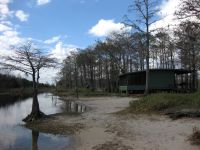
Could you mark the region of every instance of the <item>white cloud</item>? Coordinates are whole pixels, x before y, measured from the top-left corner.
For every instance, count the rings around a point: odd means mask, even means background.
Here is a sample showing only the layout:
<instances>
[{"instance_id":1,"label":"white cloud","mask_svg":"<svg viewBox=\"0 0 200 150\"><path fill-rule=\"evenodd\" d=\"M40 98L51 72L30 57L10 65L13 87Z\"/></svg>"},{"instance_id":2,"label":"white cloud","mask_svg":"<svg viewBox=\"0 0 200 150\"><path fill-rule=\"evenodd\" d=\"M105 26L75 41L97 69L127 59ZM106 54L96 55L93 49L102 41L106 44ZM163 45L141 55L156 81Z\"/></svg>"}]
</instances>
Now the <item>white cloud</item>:
<instances>
[{"instance_id":1,"label":"white cloud","mask_svg":"<svg viewBox=\"0 0 200 150\"><path fill-rule=\"evenodd\" d=\"M17 10L15 13L15 15L20 21L24 22L28 20L29 14L28 14L21 10Z\"/></svg>"},{"instance_id":2,"label":"white cloud","mask_svg":"<svg viewBox=\"0 0 200 150\"><path fill-rule=\"evenodd\" d=\"M4 24L0 24L0 32L11 30L12 28Z\"/></svg>"},{"instance_id":3,"label":"white cloud","mask_svg":"<svg viewBox=\"0 0 200 150\"><path fill-rule=\"evenodd\" d=\"M63 44L61 41L56 44L54 50L53 48L51 52L52 54L52 55L60 61L64 60L69 54L70 56L70 52L78 51L77 50L78 47L74 45L67 45Z\"/></svg>"},{"instance_id":4,"label":"white cloud","mask_svg":"<svg viewBox=\"0 0 200 150\"><path fill-rule=\"evenodd\" d=\"M15 30L11 29L13 30L9 30L5 31L1 34L0 35L0 50L2 53L10 50L10 46L12 45L16 45L22 42L23 40L24 42L24 39L20 37L19 38L19 33Z\"/></svg>"},{"instance_id":5,"label":"white cloud","mask_svg":"<svg viewBox=\"0 0 200 150\"><path fill-rule=\"evenodd\" d=\"M5 25L12 26L13 25L12 22L11 22L7 20L2 20L1 23Z\"/></svg>"},{"instance_id":6,"label":"white cloud","mask_svg":"<svg viewBox=\"0 0 200 150\"><path fill-rule=\"evenodd\" d=\"M57 58L60 63L62 63L62 62L65 58L71 54L71 52L77 52L77 50L78 46L72 45L67 44L67 45L60 41L58 42L57 42L55 46L51 51L50 53L51 53L53 57ZM57 74L60 70L59 66L58 68L49 68L41 69L40 81L44 83L54 83L54 81L57 76Z\"/></svg>"},{"instance_id":7,"label":"white cloud","mask_svg":"<svg viewBox=\"0 0 200 150\"><path fill-rule=\"evenodd\" d=\"M57 74L60 70L60 68L42 68L40 71L40 82L45 83L54 84L55 79L57 76Z\"/></svg>"},{"instance_id":8,"label":"white cloud","mask_svg":"<svg viewBox=\"0 0 200 150\"><path fill-rule=\"evenodd\" d=\"M37 0L37 5L40 5L38 6L43 5L50 3L52 1L50 0Z\"/></svg>"},{"instance_id":9,"label":"white cloud","mask_svg":"<svg viewBox=\"0 0 200 150\"><path fill-rule=\"evenodd\" d=\"M24 42L24 38L21 38L19 33L16 29L14 25L10 22L9 17L15 12L9 9L9 3L13 2L11 1L13 0L0 0L0 53L3 55L9 54L11 53L10 46L11 45L13 45L21 43L23 40Z\"/></svg>"},{"instance_id":10,"label":"white cloud","mask_svg":"<svg viewBox=\"0 0 200 150\"><path fill-rule=\"evenodd\" d=\"M11 22L10 17L16 16L21 21L27 21L29 15L25 13L21 10L16 11L12 10L9 9L9 4L14 0L0 0L0 55L6 55L6 56L14 54L10 46L13 45L18 45L28 40L33 40L30 38L26 38L21 36L19 31L17 29L16 25ZM43 83L47 82L52 83L53 81L53 77L55 77L57 72L60 71L57 69L43 69L41 75L41 80L39 80ZM58 56L58 58L62 56L62 54L60 54L59 56L59 52L62 53L62 50L67 49L62 43L60 47L59 46L59 43L55 48L54 52L55 56ZM20 74L23 77L25 77L23 73L16 72L12 72L12 74L16 75ZM44 2L40 1L39 4L44 4ZM43 41L38 41L40 42L44 45ZM68 52L63 52L63 54L68 54L66 53ZM53 39L56 41L56 38ZM65 51L67 51L71 48L68 48L69 49ZM59 47L60 48L60 52L59 49Z\"/></svg>"},{"instance_id":11,"label":"white cloud","mask_svg":"<svg viewBox=\"0 0 200 150\"><path fill-rule=\"evenodd\" d=\"M9 9L7 5L8 4L1 4L0 2L0 10L1 14L5 14L4 15L9 13Z\"/></svg>"},{"instance_id":12,"label":"white cloud","mask_svg":"<svg viewBox=\"0 0 200 150\"><path fill-rule=\"evenodd\" d=\"M44 41L45 44L52 44L58 42L60 40L61 36L55 36L49 39Z\"/></svg>"},{"instance_id":13,"label":"white cloud","mask_svg":"<svg viewBox=\"0 0 200 150\"><path fill-rule=\"evenodd\" d=\"M0 3L5 4L7 4L11 1L9 0L0 0Z\"/></svg>"},{"instance_id":14,"label":"white cloud","mask_svg":"<svg viewBox=\"0 0 200 150\"><path fill-rule=\"evenodd\" d=\"M102 19L98 21L98 23L89 30L89 34L92 34L90 35L101 37L106 36L113 32L121 32L125 30L130 30L130 28L126 27L125 26L123 23L115 23L115 21L113 20L106 20Z\"/></svg>"},{"instance_id":15,"label":"white cloud","mask_svg":"<svg viewBox=\"0 0 200 150\"><path fill-rule=\"evenodd\" d=\"M173 27L174 26L178 24L179 24L180 20L178 20L174 14L177 9L178 11L181 1L179 0L164 0L160 6L160 10L158 14L161 19L162 20L160 20L155 23L151 25L150 29L163 28L161 27L165 28L169 26Z\"/></svg>"},{"instance_id":16,"label":"white cloud","mask_svg":"<svg viewBox=\"0 0 200 150\"><path fill-rule=\"evenodd\" d=\"M6 18L10 15L11 11L9 10L8 5L10 2L10 0L0 0L0 20L2 20Z\"/></svg>"},{"instance_id":17,"label":"white cloud","mask_svg":"<svg viewBox=\"0 0 200 150\"><path fill-rule=\"evenodd\" d=\"M159 5L160 10L158 14L158 16L159 16L161 20L160 20L156 22L150 26L150 30L152 30L160 28L166 28L169 33L171 32L171 34L174 30L181 22L186 20L189 19L192 21L198 21L195 17L191 17L186 19L178 19L176 15L175 14L176 11L182 8L180 8L181 2L181 0L163 0L163 1L160 6Z\"/></svg>"}]
</instances>

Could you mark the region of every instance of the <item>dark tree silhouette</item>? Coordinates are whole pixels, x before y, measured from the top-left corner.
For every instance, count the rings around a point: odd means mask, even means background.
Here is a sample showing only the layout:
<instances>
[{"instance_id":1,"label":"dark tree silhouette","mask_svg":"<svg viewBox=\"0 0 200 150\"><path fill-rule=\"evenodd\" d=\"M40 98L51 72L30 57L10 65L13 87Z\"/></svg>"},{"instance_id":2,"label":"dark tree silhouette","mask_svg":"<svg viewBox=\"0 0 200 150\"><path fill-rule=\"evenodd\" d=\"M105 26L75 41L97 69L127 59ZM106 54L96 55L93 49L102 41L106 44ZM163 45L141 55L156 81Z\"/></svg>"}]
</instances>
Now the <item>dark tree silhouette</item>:
<instances>
[{"instance_id":1,"label":"dark tree silhouette","mask_svg":"<svg viewBox=\"0 0 200 150\"><path fill-rule=\"evenodd\" d=\"M181 2L180 9L175 13L179 19L189 18L194 17L199 20L200 18L200 0L181 0Z\"/></svg>"}]
</instances>

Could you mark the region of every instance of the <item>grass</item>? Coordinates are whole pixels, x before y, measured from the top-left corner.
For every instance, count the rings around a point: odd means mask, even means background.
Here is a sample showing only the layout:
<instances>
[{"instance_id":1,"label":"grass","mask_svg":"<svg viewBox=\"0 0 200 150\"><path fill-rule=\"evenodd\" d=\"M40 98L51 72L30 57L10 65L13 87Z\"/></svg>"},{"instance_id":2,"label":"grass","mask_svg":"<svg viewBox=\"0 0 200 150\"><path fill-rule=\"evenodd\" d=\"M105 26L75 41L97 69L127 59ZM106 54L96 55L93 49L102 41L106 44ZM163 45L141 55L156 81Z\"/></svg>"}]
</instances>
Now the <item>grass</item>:
<instances>
[{"instance_id":1,"label":"grass","mask_svg":"<svg viewBox=\"0 0 200 150\"><path fill-rule=\"evenodd\" d=\"M196 145L200 145L200 130L199 129L195 127L194 129L193 127L193 132L191 136L190 136L188 140L193 144Z\"/></svg>"},{"instance_id":2,"label":"grass","mask_svg":"<svg viewBox=\"0 0 200 150\"><path fill-rule=\"evenodd\" d=\"M177 110L182 109L200 109L200 91L195 93L190 94L164 93L152 94L141 98L137 101L132 101L131 100L130 105L127 109L122 111L121 113L150 113L154 112L155 113L162 112L169 109L173 109Z\"/></svg>"},{"instance_id":3,"label":"grass","mask_svg":"<svg viewBox=\"0 0 200 150\"><path fill-rule=\"evenodd\" d=\"M94 97L109 96L119 96L119 94L117 93L111 93L103 91L93 91L89 89L80 88L78 91L78 96L81 97ZM76 97L76 91L71 89L58 89L58 90L53 93L60 96L68 97L69 96Z\"/></svg>"}]
</instances>

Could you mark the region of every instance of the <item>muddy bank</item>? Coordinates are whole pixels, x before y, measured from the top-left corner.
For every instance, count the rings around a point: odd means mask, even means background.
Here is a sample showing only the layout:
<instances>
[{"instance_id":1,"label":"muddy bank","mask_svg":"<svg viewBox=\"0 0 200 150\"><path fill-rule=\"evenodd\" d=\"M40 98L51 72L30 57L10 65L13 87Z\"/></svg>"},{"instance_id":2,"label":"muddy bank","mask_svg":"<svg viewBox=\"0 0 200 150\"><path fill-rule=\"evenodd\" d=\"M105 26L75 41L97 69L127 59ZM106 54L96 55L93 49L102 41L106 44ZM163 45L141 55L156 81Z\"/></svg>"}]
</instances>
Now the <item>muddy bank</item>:
<instances>
[{"instance_id":1,"label":"muddy bank","mask_svg":"<svg viewBox=\"0 0 200 150\"><path fill-rule=\"evenodd\" d=\"M44 122L38 126L39 129L46 128L51 129L53 133L57 128L61 128L55 134L72 134L75 143L74 144L73 150L130 150L134 149L139 150L150 150L154 149L159 150L170 150L174 149L179 150L199 150L200 146L192 145L188 139L188 138L193 132L193 127L198 127L200 123L199 119L184 118L179 120L172 120L166 116L154 115L136 115L132 114L120 116L114 113L128 107L130 101L134 99L137 100L136 98L126 97L94 97L90 98L80 98L81 103L83 103L91 108L91 110L87 112L75 116L67 115L58 115L54 118Z\"/></svg>"},{"instance_id":2,"label":"muddy bank","mask_svg":"<svg viewBox=\"0 0 200 150\"><path fill-rule=\"evenodd\" d=\"M51 117L51 115L46 118L41 119L30 123L27 123L24 125L25 127L35 131L39 131L44 133L57 134L66 136L74 134L78 132L80 132L80 130L84 129L84 124L78 123L63 123L63 121L61 121L60 117L65 116L66 118L67 114L63 113L59 113L61 114L53 115ZM77 116L72 114L71 118L72 117L76 117Z\"/></svg>"}]
</instances>

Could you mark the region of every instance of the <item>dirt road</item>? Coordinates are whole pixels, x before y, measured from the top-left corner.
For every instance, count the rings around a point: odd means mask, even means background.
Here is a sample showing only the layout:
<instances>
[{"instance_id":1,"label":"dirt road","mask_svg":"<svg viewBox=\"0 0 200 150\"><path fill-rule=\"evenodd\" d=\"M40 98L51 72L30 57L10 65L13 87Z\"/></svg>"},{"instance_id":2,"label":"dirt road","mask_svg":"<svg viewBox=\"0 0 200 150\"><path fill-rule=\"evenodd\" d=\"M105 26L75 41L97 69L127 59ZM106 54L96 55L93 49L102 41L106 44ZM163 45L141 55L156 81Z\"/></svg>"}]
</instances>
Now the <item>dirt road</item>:
<instances>
[{"instance_id":1,"label":"dirt road","mask_svg":"<svg viewBox=\"0 0 200 150\"><path fill-rule=\"evenodd\" d=\"M188 136L192 134L193 127L199 127L200 123L200 120L192 119L183 119L174 121L164 116L148 115L134 115L118 116L112 113L123 109L129 105L129 101L133 100L135 98L115 97L102 97L98 98L82 98L81 101L93 109L85 113L80 116L76 117L72 117L60 116L59 120L65 123L79 123L84 124L85 128L79 132L74 135L75 142L74 145L73 150L199 150L200 147L192 145L190 143L188 140Z\"/></svg>"}]
</instances>

